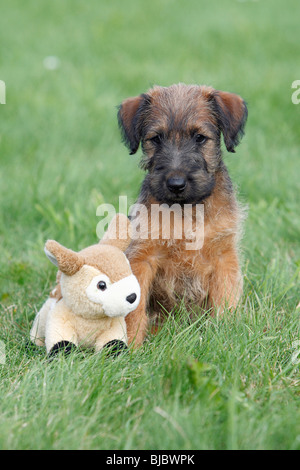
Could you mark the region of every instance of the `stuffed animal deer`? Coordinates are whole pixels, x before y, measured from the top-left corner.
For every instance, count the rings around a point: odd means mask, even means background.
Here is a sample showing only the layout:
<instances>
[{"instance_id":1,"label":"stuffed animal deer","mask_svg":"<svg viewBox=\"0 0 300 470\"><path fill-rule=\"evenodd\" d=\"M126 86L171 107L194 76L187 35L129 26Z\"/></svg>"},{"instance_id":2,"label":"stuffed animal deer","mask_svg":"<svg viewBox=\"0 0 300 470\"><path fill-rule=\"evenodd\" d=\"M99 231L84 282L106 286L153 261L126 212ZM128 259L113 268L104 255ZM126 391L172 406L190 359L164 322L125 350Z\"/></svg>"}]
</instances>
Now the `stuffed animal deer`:
<instances>
[{"instance_id":1,"label":"stuffed animal deer","mask_svg":"<svg viewBox=\"0 0 300 470\"><path fill-rule=\"evenodd\" d=\"M124 253L130 242L130 223L125 215L116 214L103 238L98 244L90 246L77 253L64 247L57 242L52 240L46 241L45 252L50 261L58 267L58 285L36 316L30 334L31 340L38 346L45 345L48 354L52 356L61 349L68 353L73 346L95 347L96 351L102 350L103 346L122 349L127 347L127 340L125 316L138 306L140 299L140 287L136 278L132 273L129 262Z\"/></svg>"}]
</instances>

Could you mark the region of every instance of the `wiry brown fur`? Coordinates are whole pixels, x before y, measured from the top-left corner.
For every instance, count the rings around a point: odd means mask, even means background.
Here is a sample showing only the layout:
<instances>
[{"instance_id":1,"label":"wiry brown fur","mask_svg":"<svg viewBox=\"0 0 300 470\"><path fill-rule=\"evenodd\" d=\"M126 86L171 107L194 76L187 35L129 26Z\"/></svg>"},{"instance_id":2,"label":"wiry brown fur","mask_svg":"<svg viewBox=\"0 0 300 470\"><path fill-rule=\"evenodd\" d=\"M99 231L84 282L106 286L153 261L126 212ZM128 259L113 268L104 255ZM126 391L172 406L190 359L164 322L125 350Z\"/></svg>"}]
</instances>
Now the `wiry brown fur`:
<instances>
[{"instance_id":1,"label":"wiry brown fur","mask_svg":"<svg viewBox=\"0 0 300 470\"><path fill-rule=\"evenodd\" d=\"M204 204L204 244L200 250L186 250L186 239L162 240L161 236L157 239L134 239L126 252L133 271L139 281L142 293L140 306L126 318L129 341L137 346L141 344L146 334L149 316L162 317L163 310L171 311L175 304L182 298L187 308L194 310L198 307L210 308L212 313L222 313L225 306L232 308L237 306L242 290L242 277L239 264L238 249L238 238L241 215L227 170L222 159L220 139L222 133L228 151L233 152L242 135L248 112L245 103L238 95L217 91L210 87L178 84L167 88L155 87L145 94L124 101L120 107L118 118L124 140L131 154L136 152L141 141L143 152L142 167L148 171L142 186L138 202L147 206L149 220L148 231L151 227L150 214L152 205L166 203L170 206L174 204ZM181 179L185 182L183 189L175 193L169 190L169 181ZM198 144L199 135L205 137L204 143ZM162 226L157 226L157 232L161 233ZM182 223L174 218L173 224Z\"/></svg>"}]
</instances>

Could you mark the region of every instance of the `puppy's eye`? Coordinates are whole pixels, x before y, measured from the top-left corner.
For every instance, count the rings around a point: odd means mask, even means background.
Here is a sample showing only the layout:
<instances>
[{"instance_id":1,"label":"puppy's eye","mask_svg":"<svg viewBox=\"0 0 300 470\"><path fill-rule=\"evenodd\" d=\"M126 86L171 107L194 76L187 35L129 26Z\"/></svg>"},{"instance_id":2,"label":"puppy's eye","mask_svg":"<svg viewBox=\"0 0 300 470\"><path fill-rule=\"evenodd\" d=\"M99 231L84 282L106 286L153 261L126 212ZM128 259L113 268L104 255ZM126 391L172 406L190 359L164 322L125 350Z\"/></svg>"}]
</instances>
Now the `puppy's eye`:
<instances>
[{"instance_id":1,"label":"puppy's eye","mask_svg":"<svg viewBox=\"0 0 300 470\"><path fill-rule=\"evenodd\" d=\"M157 145L161 144L162 140L162 138L161 134L158 134L149 139L150 141L156 145Z\"/></svg>"},{"instance_id":2,"label":"puppy's eye","mask_svg":"<svg viewBox=\"0 0 300 470\"><path fill-rule=\"evenodd\" d=\"M102 291L103 291L107 289L107 286L105 282L103 281L99 281L97 284L97 288Z\"/></svg>"},{"instance_id":3,"label":"puppy's eye","mask_svg":"<svg viewBox=\"0 0 300 470\"><path fill-rule=\"evenodd\" d=\"M165 167L161 165L157 165L154 169L155 171L160 172L158 171L163 171Z\"/></svg>"},{"instance_id":4,"label":"puppy's eye","mask_svg":"<svg viewBox=\"0 0 300 470\"><path fill-rule=\"evenodd\" d=\"M196 142L200 144L203 144L205 141L206 143L207 137L201 134L197 134L195 137Z\"/></svg>"}]
</instances>

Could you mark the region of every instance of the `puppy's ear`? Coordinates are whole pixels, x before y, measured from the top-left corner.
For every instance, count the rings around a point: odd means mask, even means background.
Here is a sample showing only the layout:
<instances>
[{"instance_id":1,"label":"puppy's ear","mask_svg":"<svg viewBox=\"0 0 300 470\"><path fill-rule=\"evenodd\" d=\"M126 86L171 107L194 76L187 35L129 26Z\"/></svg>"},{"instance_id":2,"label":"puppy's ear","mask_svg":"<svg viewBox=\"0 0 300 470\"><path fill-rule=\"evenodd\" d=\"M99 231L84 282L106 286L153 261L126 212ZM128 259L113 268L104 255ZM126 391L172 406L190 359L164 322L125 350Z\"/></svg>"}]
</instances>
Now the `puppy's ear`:
<instances>
[{"instance_id":1,"label":"puppy's ear","mask_svg":"<svg viewBox=\"0 0 300 470\"><path fill-rule=\"evenodd\" d=\"M247 119L248 113L247 107L245 101L239 96L235 94L216 90L213 95L216 103L216 112L219 123L220 129L223 134L225 144L228 151L233 153L235 152L234 148L238 145L240 140L244 134L244 127Z\"/></svg>"},{"instance_id":2,"label":"puppy's ear","mask_svg":"<svg viewBox=\"0 0 300 470\"><path fill-rule=\"evenodd\" d=\"M147 107L150 103L150 95L143 94L136 97L128 98L120 105L118 113L118 121L121 131L124 143L129 148L131 156L137 152L142 135L142 127L144 115Z\"/></svg>"}]
</instances>

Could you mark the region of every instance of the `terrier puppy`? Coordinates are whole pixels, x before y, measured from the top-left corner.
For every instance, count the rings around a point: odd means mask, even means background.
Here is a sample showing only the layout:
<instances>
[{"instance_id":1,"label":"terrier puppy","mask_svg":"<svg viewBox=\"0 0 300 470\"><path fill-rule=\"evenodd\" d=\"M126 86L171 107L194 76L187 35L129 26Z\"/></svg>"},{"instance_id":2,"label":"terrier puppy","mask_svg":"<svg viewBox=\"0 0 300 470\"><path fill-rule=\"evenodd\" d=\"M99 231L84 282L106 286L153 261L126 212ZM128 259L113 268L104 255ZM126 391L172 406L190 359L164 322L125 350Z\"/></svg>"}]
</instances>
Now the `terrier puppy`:
<instances>
[{"instance_id":1,"label":"terrier puppy","mask_svg":"<svg viewBox=\"0 0 300 470\"><path fill-rule=\"evenodd\" d=\"M137 309L126 317L128 338L136 347L142 344L147 331L150 316L162 317L163 310L171 311L179 299L184 299L184 305L194 311L197 306L210 310L212 315L223 312L225 308L235 309L242 293L242 277L239 263L238 238L240 230L241 214L227 169L222 159L221 146L221 133L228 152L234 152L242 135L247 117L247 108L243 99L235 94L216 90L211 87L179 84L168 87L156 86L140 96L126 99L119 108L118 119L124 142L132 154L136 153L141 142L143 152L142 167L147 171L137 203L148 208L147 219L139 213L140 225L147 223L147 228L130 243L127 253L133 272L141 285L141 300ZM168 241L162 238L163 225L160 219L151 217L151 208L162 204L171 207L175 204L182 209L175 215L171 224L173 231L183 221L185 204L191 206L190 216L195 227L195 209L200 203L204 209L204 241L201 249L187 249L186 237L176 238L173 233Z\"/></svg>"}]
</instances>

